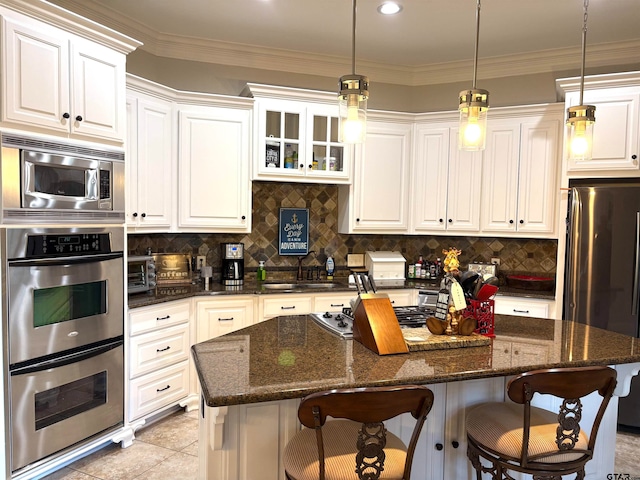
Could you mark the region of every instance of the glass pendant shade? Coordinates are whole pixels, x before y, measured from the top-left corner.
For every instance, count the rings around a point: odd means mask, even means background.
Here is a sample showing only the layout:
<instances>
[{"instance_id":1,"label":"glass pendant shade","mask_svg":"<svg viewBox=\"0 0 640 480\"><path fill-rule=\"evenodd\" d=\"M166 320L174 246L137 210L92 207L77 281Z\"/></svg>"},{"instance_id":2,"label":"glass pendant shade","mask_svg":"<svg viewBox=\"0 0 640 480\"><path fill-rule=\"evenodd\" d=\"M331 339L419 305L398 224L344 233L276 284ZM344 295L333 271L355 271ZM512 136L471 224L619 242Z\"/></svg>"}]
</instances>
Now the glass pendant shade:
<instances>
[{"instance_id":1,"label":"glass pendant shade","mask_svg":"<svg viewBox=\"0 0 640 480\"><path fill-rule=\"evenodd\" d=\"M593 129L595 122L595 111L596 107L591 105L580 105L567 108L567 135L569 150L568 155L570 160L577 161L585 161L592 159L593 135Z\"/></svg>"},{"instance_id":2,"label":"glass pendant shade","mask_svg":"<svg viewBox=\"0 0 640 480\"><path fill-rule=\"evenodd\" d=\"M340 80L339 106L340 114L340 118L339 141L345 143L363 143L366 133L367 101L369 95L368 90L369 83L367 77L353 74L342 76Z\"/></svg>"},{"instance_id":3,"label":"glass pendant shade","mask_svg":"<svg viewBox=\"0 0 640 480\"><path fill-rule=\"evenodd\" d=\"M460 115L459 124L459 136L458 145L460 150L469 151L477 151L484 150L486 141L486 129L489 92L485 90L476 89L460 91L459 100L459 111Z\"/></svg>"}]
</instances>

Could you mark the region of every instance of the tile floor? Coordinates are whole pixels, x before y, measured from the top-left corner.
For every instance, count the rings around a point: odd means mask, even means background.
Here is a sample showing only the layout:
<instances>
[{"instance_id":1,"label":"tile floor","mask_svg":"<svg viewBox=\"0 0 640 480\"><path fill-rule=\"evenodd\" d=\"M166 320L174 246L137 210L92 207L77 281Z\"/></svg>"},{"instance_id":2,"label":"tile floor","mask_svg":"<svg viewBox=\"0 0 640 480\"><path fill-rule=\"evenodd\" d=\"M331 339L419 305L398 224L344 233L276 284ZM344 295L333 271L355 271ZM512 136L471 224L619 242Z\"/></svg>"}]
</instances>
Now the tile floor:
<instances>
[{"instance_id":1,"label":"tile floor","mask_svg":"<svg viewBox=\"0 0 640 480\"><path fill-rule=\"evenodd\" d=\"M198 423L198 411L187 413L179 411L155 423L136 432L136 439L130 447L122 449L119 444L112 444L50 475L45 476L42 480L132 480L136 479L155 480L193 480L197 479Z\"/></svg>"},{"instance_id":2,"label":"tile floor","mask_svg":"<svg viewBox=\"0 0 640 480\"><path fill-rule=\"evenodd\" d=\"M43 478L42 480L133 480L137 479L154 480L193 480L197 479L198 411L187 413L179 411L137 432L136 439L131 447L123 449L117 444L111 445L73 463L69 466ZM631 433L619 432L617 437L615 473L629 475L620 478L640 479L640 435Z\"/></svg>"}]
</instances>

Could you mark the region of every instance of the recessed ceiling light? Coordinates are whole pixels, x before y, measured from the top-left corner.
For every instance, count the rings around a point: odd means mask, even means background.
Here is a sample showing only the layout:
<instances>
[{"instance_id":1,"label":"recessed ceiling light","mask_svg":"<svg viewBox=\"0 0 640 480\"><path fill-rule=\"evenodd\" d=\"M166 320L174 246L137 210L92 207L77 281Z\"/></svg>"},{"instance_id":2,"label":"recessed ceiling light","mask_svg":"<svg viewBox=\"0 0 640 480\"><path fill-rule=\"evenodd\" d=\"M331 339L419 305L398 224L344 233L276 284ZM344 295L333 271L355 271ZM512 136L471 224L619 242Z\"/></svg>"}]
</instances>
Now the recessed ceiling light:
<instances>
[{"instance_id":1,"label":"recessed ceiling light","mask_svg":"<svg viewBox=\"0 0 640 480\"><path fill-rule=\"evenodd\" d=\"M397 3L393 2L385 2L379 6L377 10L378 10L378 12L384 15L391 15L399 13L402 9L402 6Z\"/></svg>"}]
</instances>

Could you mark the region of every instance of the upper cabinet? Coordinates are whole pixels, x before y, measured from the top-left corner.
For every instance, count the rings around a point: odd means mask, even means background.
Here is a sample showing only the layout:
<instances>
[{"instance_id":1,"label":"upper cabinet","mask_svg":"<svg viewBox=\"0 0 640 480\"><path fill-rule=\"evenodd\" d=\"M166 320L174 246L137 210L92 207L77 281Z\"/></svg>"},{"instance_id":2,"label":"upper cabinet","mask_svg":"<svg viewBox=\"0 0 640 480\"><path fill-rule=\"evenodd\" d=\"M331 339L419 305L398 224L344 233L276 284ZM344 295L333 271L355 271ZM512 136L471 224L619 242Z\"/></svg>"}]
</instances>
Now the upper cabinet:
<instances>
[{"instance_id":1,"label":"upper cabinet","mask_svg":"<svg viewBox=\"0 0 640 480\"><path fill-rule=\"evenodd\" d=\"M229 106L196 106L179 105L179 148L178 152L179 168L178 229L226 232L251 232L252 194L249 170L251 110L246 108L236 108Z\"/></svg>"},{"instance_id":2,"label":"upper cabinet","mask_svg":"<svg viewBox=\"0 0 640 480\"><path fill-rule=\"evenodd\" d=\"M518 232L532 236L550 237L555 231L555 213L558 195L559 153L559 142L562 120L562 106L554 105L543 107L523 107L519 109L500 109L488 124L487 143L485 154L483 172L481 227L483 233L505 234Z\"/></svg>"},{"instance_id":3,"label":"upper cabinet","mask_svg":"<svg viewBox=\"0 0 640 480\"><path fill-rule=\"evenodd\" d=\"M411 228L412 233L464 232L471 233L480 231L480 211L481 177L483 157L482 152L465 152L458 149L458 129L452 118L445 115L435 116L427 116L418 120L415 134L413 159L411 167L411 197L412 201Z\"/></svg>"},{"instance_id":4,"label":"upper cabinet","mask_svg":"<svg viewBox=\"0 0 640 480\"><path fill-rule=\"evenodd\" d=\"M252 95L255 99L254 124L255 122L254 142L256 146L253 164L253 178L259 180L284 181L296 181L308 183L349 183L351 178L351 147L338 142L339 124L339 114L337 94L254 84L249 83L243 95Z\"/></svg>"},{"instance_id":5,"label":"upper cabinet","mask_svg":"<svg viewBox=\"0 0 640 480\"><path fill-rule=\"evenodd\" d=\"M127 96L127 120L128 132L126 144L127 149L126 202L125 214L127 225L132 229L165 231L171 229L175 199L175 180L177 168L175 145L176 138L175 133L174 109L171 102L160 97L131 91Z\"/></svg>"},{"instance_id":6,"label":"upper cabinet","mask_svg":"<svg viewBox=\"0 0 640 480\"><path fill-rule=\"evenodd\" d=\"M129 119L127 149L128 153L127 198L126 219L131 232L227 232L243 233L251 231L252 197L250 174L252 99L177 91L134 76L129 75L127 104Z\"/></svg>"},{"instance_id":7,"label":"upper cabinet","mask_svg":"<svg viewBox=\"0 0 640 480\"><path fill-rule=\"evenodd\" d=\"M386 113L382 115L370 114L367 123L366 139L364 143L356 146L353 184L349 186L339 186L339 208L338 231L342 233L406 233L408 228L409 206L409 173L411 155L412 121L411 117L398 114Z\"/></svg>"},{"instance_id":8,"label":"upper cabinet","mask_svg":"<svg viewBox=\"0 0 640 480\"><path fill-rule=\"evenodd\" d=\"M2 94L2 123L13 128L118 145L123 143L126 129L125 82L126 53L140 44L121 35L114 44L103 44L93 39L93 32L88 32L79 25L71 25L61 28L6 9L2 8ZM58 17L52 15L49 19L62 22ZM110 30L109 35L118 35ZM78 31L78 35L69 31Z\"/></svg>"},{"instance_id":9,"label":"upper cabinet","mask_svg":"<svg viewBox=\"0 0 640 480\"><path fill-rule=\"evenodd\" d=\"M582 171L589 175L604 176L640 176L640 170L640 98L640 75L636 72L590 76L585 78L583 103L596 106L593 137L592 160L576 161L567 159L566 170L570 176L579 176ZM573 106L579 104L579 78L557 80L558 91L565 93L565 107Z\"/></svg>"}]
</instances>

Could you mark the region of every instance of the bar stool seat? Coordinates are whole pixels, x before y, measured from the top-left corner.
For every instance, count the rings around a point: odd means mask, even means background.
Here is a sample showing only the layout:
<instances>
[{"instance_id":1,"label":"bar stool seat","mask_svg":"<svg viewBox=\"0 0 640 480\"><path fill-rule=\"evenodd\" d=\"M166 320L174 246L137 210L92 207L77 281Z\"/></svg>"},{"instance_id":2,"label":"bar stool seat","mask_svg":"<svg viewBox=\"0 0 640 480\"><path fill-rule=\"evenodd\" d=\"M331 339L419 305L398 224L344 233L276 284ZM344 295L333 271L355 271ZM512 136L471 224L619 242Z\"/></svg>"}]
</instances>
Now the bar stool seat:
<instances>
[{"instance_id":1,"label":"bar stool seat","mask_svg":"<svg viewBox=\"0 0 640 480\"><path fill-rule=\"evenodd\" d=\"M309 395L302 400L298 412L298 416L304 428L293 437L286 446L283 456L286 477L291 480L348 480L352 479L409 480L414 452L421 429L433 403L433 393L425 386L375 387L335 390ZM403 413L410 413L416 420L410 442L406 446L400 438L385 429L384 421Z\"/></svg>"},{"instance_id":2,"label":"bar stool seat","mask_svg":"<svg viewBox=\"0 0 640 480\"><path fill-rule=\"evenodd\" d=\"M506 387L510 402L491 402L480 404L468 410L466 417L466 427L468 443L467 455L476 473L477 480L482 480L482 473L489 473L491 479L513 478L507 471L527 473L540 480L559 480L563 475L577 474L577 478L584 478L584 466L593 457L598 429L616 385L616 371L608 367L583 367L540 370L524 373L512 379ZM582 399L595 391L602 397L590 429L583 429L583 406ZM555 396L562 400L558 411L553 412L530 405L535 394Z\"/></svg>"}]
</instances>

